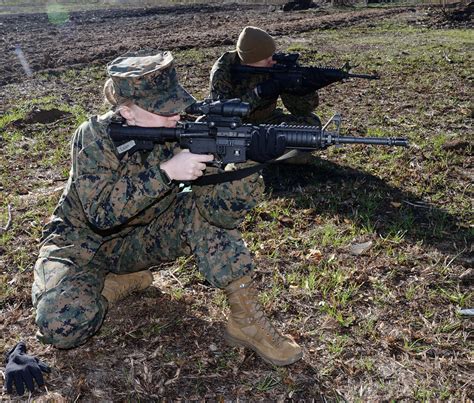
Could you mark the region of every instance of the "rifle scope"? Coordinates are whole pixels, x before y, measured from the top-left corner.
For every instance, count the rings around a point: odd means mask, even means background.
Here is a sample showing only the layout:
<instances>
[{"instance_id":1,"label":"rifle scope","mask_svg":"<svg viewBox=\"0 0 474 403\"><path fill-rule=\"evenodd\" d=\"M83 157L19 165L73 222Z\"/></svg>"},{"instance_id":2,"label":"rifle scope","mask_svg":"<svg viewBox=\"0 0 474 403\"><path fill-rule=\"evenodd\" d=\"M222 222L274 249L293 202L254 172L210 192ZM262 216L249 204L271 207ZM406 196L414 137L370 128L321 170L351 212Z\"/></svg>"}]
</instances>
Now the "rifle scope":
<instances>
[{"instance_id":1,"label":"rifle scope","mask_svg":"<svg viewBox=\"0 0 474 403\"><path fill-rule=\"evenodd\" d=\"M218 115L228 117L243 117L247 116L250 112L250 105L245 102L241 102L241 100L236 98L236 99L212 101L212 100L199 101L193 104L186 109L186 113L197 115L197 114L212 115Z\"/></svg>"},{"instance_id":2,"label":"rifle scope","mask_svg":"<svg viewBox=\"0 0 474 403\"><path fill-rule=\"evenodd\" d=\"M280 64L288 66L296 66L299 55L298 53L285 53L279 52L281 53L277 53L273 54L272 59L278 64Z\"/></svg>"}]
</instances>

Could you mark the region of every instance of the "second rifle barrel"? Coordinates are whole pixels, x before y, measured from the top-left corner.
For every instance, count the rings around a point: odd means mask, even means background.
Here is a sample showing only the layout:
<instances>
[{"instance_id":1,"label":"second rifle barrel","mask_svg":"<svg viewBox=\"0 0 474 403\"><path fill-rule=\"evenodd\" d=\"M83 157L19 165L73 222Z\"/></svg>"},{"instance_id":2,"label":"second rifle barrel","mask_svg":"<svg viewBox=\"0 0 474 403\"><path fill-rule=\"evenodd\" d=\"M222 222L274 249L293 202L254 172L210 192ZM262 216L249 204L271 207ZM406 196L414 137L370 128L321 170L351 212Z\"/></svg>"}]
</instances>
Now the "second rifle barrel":
<instances>
[{"instance_id":1,"label":"second rifle barrel","mask_svg":"<svg viewBox=\"0 0 474 403\"><path fill-rule=\"evenodd\" d=\"M364 79L373 80L380 79L380 76L376 75L364 74L352 73L348 73L348 77L356 78L360 78Z\"/></svg>"}]
</instances>

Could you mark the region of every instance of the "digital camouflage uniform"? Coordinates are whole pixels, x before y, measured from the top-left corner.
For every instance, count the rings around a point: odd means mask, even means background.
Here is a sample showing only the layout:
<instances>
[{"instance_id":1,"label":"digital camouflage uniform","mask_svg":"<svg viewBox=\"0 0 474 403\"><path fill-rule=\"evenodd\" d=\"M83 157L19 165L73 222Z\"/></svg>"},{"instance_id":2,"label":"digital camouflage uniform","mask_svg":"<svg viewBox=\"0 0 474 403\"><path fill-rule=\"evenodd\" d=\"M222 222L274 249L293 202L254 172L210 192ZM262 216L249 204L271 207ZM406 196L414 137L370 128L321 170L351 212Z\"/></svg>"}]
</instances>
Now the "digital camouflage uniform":
<instances>
[{"instance_id":1,"label":"digital camouflage uniform","mask_svg":"<svg viewBox=\"0 0 474 403\"><path fill-rule=\"evenodd\" d=\"M210 95L212 99L226 99L239 98L244 102L249 102L251 109L251 114L245 121L249 123L258 124L279 124L284 122L291 124L320 125L319 119L312 111L318 106L319 100L318 95L316 91L303 95L299 95L283 92L280 96L283 103L286 108L292 114L286 114L279 108L277 108L277 98L273 99L262 99L254 91L255 87L260 83L270 78L270 76L266 74L259 75L255 74L249 74L245 78L237 77L231 72L232 66L241 63L237 51L230 51L223 54L215 63L211 71L210 80Z\"/></svg>"},{"instance_id":2,"label":"digital camouflage uniform","mask_svg":"<svg viewBox=\"0 0 474 403\"><path fill-rule=\"evenodd\" d=\"M198 267L208 281L215 286L222 288L253 270L253 265L250 254L237 227L249 209L254 206L261 191L262 182L258 174L234 182L204 187L192 192L180 193L177 184L168 185L159 168L160 163L171 158L177 150L174 144L156 145L152 151L126 154L121 160L107 132L107 126L116 116L113 111L104 115L93 117L79 127L73 136L71 153L72 165L67 185L50 221L45 227L39 257L35 265L32 295L41 340L61 348L69 348L81 344L97 331L102 323L109 303L101 294L106 274L110 272L121 274L139 271L164 261L172 260L179 256L194 254ZM177 83L174 70L164 57L158 70L145 73L152 83L144 83L143 74L135 79L133 67L119 61L114 64L115 72L124 70L121 79L132 86L122 92L117 87L117 96L131 93L135 103L151 111L159 107L166 112L181 111L194 100ZM140 97L141 89L150 93L149 85L157 87L156 99Z\"/></svg>"}]
</instances>

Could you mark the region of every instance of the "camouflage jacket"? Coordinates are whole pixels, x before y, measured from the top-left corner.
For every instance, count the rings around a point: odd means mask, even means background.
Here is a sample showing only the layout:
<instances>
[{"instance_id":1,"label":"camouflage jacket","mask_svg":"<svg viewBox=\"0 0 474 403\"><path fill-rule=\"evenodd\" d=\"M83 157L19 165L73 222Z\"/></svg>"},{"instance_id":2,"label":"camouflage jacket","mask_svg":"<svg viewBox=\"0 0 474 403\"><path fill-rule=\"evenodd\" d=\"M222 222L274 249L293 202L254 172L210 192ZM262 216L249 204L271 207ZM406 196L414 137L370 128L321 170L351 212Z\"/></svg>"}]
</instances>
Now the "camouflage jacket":
<instances>
[{"instance_id":1,"label":"camouflage jacket","mask_svg":"<svg viewBox=\"0 0 474 403\"><path fill-rule=\"evenodd\" d=\"M157 217L172 203L178 191L177 186L167 185L159 170L159 163L171 158L175 152L170 144L158 145L148 154L137 152L119 159L114 144L105 130L115 115L111 112L104 115L92 117L78 128L73 136L71 153L72 165L66 187L50 221L46 226L43 235L44 242L49 241L57 245L71 244L76 240L92 251L100 246L102 242L127 233L137 225L147 224Z\"/></svg>"},{"instance_id":2,"label":"camouflage jacket","mask_svg":"<svg viewBox=\"0 0 474 403\"><path fill-rule=\"evenodd\" d=\"M213 99L224 99L239 98L244 102L248 102L251 107L251 113L246 121L252 123L257 124L264 123L271 115L276 108L277 103L277 99L263 99L257 96L254 90L257 84L269 78L266 74L259 75L255 74L244 80L234 77L231 72L232 65L241 63L236 51L230 51L223 54L215 63L212 68L210 76L210 97ZM280 96L283 103L290 113L297 116L304 116L310 114L319 103L318 95L316 91L306 95L297 95L283 92Z\"/></svg>"}]
</instances>

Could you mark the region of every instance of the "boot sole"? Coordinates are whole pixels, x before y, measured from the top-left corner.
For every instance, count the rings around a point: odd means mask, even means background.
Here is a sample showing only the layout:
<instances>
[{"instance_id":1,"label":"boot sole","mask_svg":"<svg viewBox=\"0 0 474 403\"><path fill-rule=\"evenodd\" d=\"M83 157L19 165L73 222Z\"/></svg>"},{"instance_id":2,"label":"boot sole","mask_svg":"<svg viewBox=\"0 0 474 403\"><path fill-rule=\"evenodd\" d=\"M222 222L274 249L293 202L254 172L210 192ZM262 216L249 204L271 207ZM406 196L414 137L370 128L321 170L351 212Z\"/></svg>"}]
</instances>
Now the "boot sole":
<instances>
[{"instance_id":1,"label":"boot sole","mask_svg":"<svg viewBox=\"0 0 474 403\"><path fill-rule=\"evenodd\" d=\"M270 358L266 356L262 353L254 346L244 341L237 339L232 336L225 330L224 338L229 345L236 347L245 347L250 349L256 353L266 362L273 365L280 366L284 366L292 364L299 360L303 357L303 352L287 360L278 360Z\"/></svg>"}]
</instances>

